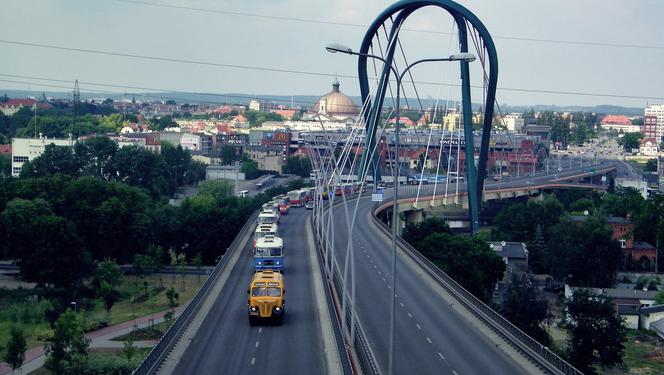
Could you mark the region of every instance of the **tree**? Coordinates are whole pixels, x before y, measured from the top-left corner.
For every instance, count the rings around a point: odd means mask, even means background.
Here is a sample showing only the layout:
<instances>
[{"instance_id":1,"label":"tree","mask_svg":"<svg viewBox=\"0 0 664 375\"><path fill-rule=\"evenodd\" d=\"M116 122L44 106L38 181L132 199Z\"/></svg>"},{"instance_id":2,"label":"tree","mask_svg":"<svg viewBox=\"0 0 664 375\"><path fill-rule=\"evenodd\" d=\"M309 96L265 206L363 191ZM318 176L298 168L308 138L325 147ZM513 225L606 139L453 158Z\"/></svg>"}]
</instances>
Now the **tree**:
<instances>
[{"instance_id":1,"label":"tree","mask_svg":"<svg viewBox=\"0 0 664 375\"><path fill-rule=\"evenodd\" d=\"M657 170L658 162L657 164L657 159L649 159L646 164L644 168L644 171L649 172L656 172Z\"/></svg>"},{"instance_id":2,"label":"tree","mask_svg":"<svg viewBox=\"0 0 664 375\"><path fill-rule=\"evenodd\" d=\"M24 163L20 176L23 178L28 177L36 177L53 175L60 173L75 176L79 175L81 169L81 165L75 157L71 147L61 146L57 146L52 143L45 146L44 152L39 156L31 161Z\"/></svg>"},{"instance_id":3,"label":"tree","mask_svg":"<svg viewBox=\"0 0 664 375\"><path fill-rule=\"evenodd\" d=\"M149 257L151 258L151 262L155 273L158 274L160 285L160 287L163 287L163 282L161 274L161 270L163 269L163 263L164 251L162 247L154 244L150 244L146 252Z\"/></svg>"},{"instance_id":4,"label":"tree","mask_svg":"<svg viewBox=\"0 0 664 375\"><path fill-rule=\"evenodd\" d=\"M639 132L630 132L632 133L627 133L622 137L618 139L618 144L623 146L624 150L627 152L631 152L632 149L639 148L639 144L641 139L643 138L643 134Z\"/></svg>"},{"instance_id":5,"label":"tree","mask_svg":"<svg viewBox=\"0 0 664 375\"><path fill-rule=\"evenodd\" d=\"M123 276L119 267L115 261L107 258L103 261L98 263L93 280L93 285L96 289L97 293L97 297L102 299L107 313L107 320L110 322L112 308L115 303L119 299L119 295L115 288L121 281Z\"/></svg>"},{"instance_id":6,"label":"tree","mask_svg":"<svg viewBox=\"0 0 664 375\"><path fill-rule=\"evenodd\" d=\"M307 157L296 156L292 156L287 159L286 164L284 168L284 173L299 175L297 176L308 178L312 170L312 164L311 160Z\"/></svg>"},{"instance_id":7,"label":"tree","mask_svg":"<svg viewBox=\"0 0 664 375\"><path fill-rule=\"evenodd\" d=\"M240 159L238 155L237 148L233 146L229 145L224 145L221 149L221 157L223 164L227 165L231 163Z\"/></svg>"},{"instance_id":8,"label":"tree","mask_svg":"<svg viewBox=\"0 0 664 375\"><path fill-rule=\"evenodd\" d=\"M197 271L198 281L200 284L201 277L200 272L203 261L202 257L200 252L199 251L192 259L191 264L195 267Z\"/></svg>"},{"instance_id":9,"label":"tree","mask_svg":"<svg viewBox=\"0 0 664 375\"><path fill-rule=\"evenodd\" d=\"M105 282L110 286L114 288L120 284L122 280L123 276L122 272L119 266L116 261L109 258L105 258L102 262L98 262L94 275L93 285L96 287L100 285Z\"/></svg>"},{"instance_id":10,"label":"tree","mask_svg":"<svg viewBox=\"0 0 664 375\"><path fill-rule=\"evenodd\" d=\"M550 338L548 334L541 324L550 320L552 316L549 310L548 303L540 291L528 281L527 277L520 279L514 276L512 281L507 299L502 308L502 312L507 319L543 345L550 345Z\"/></svg>"},{"instance_id":11,"label":"tree","mask_svg":"<svg viewBox=\"0 0 664 375\"><path fill-rule=\"evenodd\" d=\"M31 201L19 199L13 199L7 206L1 215L11 256L16 259L23 277L29 281L36 282L39 288L46 291L54 289L64 292L63 297L70 297L78 290L84 278L90 275L92 270L90 254L85 251L83 243L76 233L76 229L71 222L60 216L54 215L45 201L38 199Z\"/></svg>"},{"instance_id":12,"label":"tree","mask_svg":"<svg viewBox=\"0 0 664 375\"><path fill-rule=\"evenodd\" d=\"M11 175L11 157L8 155L0 155L0 178L5 177L10 177ZM1 140L0 138L0 143L2 143Z\"/></svg>"},{"instance_id":13,"label":"tree","mask_svg":"<svg viewBox=\"0 0 664 375\"><path fill-rule=\"evenodd\" d=\"M258 168L258 164L254 161L250 159L244 159L241 166L241 171L245 174L245 178L248 179L254 179L260 176L261 172Z\"/></svg>"},{"instance_id":14,"label":"tree","mask_svg":"<svg viewBox=\"0 0 664 375\"><path fill-rule=\"evenodd\" d=\"M664 290L663 290L659 292L658 292L655 297L655 305L659 305L664 304Z\"/></svg>"},{"instance_id":15,"label":"tree","mask_svg":"<svg viewBox=\"0 0 664 375\"><path fill-rule=\"evenodd\" d=\"M55 374L71 375L84 373L85 366L87 361L89 341L84 337L83 325L79 317L68 308L58 319L54 325L53 334L46 339L45 347L47 358L46 357L45 367Z\"/></svg>"},{"instance_id":16,"label":"tree","mask_svg":"<svg viewBox=\"0 0 664 375\"><path fill-rule=\"evenodd\" d=\"M565 306L569 327L569 339L567 349L571 363L584 374L596 374L595 364L605 368L623 364L622 360L626 335L625 328L621 318L614 309L609 298L603 295L599 295L585 289L575 290L571 298L566 300Z\"/></svg>"},{"instance_id":17,"label":"tree","mask_svg":"<svg viewBox=\"0 0 664 375\"><path fill-rule=\"evenodd\" d=\"M132 335L130 334L124 342L123 345L123 353L127 359L127 360L130 365L132 359L136 353L137 349L134 345L134 341Z\"/></svg>"},{"instance_id":18,"label":"tree","mask_svg":"<svg viewBox=\"0 0 664 375\"><path fill-rule=\"evenodd\" d=\"M26 339L24 335L23 331L16 327L12 327L10 333L10 337L7 344L7 349L3 358L11 367L13 372L22 366L25 359L26 343Z\"/></svg>"},{"instance_id":19,"label":"tree","mask_svg":"<svg viewBox=\"0 0 664 375\"><path fill-rule=\"evenodd\" d=\"M502 278L506 263L491 250L486 242L476 238L467 238L444 233L434 233L427 236L417 244L415 248L465 288L479 298L485 301L490 300L496 281Z\"/></svg>"},{"instance_id":20,"label":"tree","mask_svg":"<svg viewBox=\"0 0 664 375\"><path fill-rule=\"evenodd\" d=\"M548 250L541 225L538 224L536 228L535 234L530 249L531 249L529 257L529 266L533 271L535 273L540 273L546 270L544 263L546 262L545 258L548 254Z\"/></svg>"},{"instance_id":21,"label":"tree","mask_svg":"<svg viewBox=\"0 0 664 375\"><path fill-rule=\"evenodd\" d=\"M169 300L169 306L172 308L178 305L179 293L177 293L173 287L170 287L166 292L167 299Z\"/></svg>"},{"instance_id":22,"label":"tree","mask_svg":"<svg viewBox=\"0 0 664 375\"><path fill-rule=\"evenodd\" d=\"M580 224L569 220L564 220L550 229L548 233L548 252L544 258L544 269L560 280L572 274L572 283L577 286L592 287L610 287L613 283L615 274L622 261L622 253L619 243L612 239L612 231L603 217L589 216L584 223Z\"/></svg>"},{"instance_id":23,"label":"tree","mask_svg":"<svg viewBox=\"0 0 664 375\"><path fill-rule=\"evenodd\" d=\"M403 233L402 237L413 246L416 247L419 242L429 235L435 233L443 233L452 234L451 230L447 224L443 219L436 217L430 217L418 223L407 223Z\"/></svg>"},{"instance_id":24,"label":"tree","mask_svg":"<svg viewBox=\"0 0 664 375\"><path fill-rule=\"evenodd\" d=\"M181 285L181 290L184 291L186 290L186 285L185 281L186 271L187 261L186 254L182 253L181 253L177 255L177 270L181 277L182 284Z\"/></svg>"}]
</instances>

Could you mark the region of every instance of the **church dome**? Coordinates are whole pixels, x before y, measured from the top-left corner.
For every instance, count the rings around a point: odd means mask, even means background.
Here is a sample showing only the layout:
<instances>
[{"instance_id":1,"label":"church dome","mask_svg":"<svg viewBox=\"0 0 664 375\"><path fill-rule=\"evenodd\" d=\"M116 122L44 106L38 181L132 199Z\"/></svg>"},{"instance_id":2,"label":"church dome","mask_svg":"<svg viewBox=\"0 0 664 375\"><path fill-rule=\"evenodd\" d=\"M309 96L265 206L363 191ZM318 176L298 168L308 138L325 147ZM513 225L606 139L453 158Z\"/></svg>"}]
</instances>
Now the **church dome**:
<instances>
[{"instance_id":1,"label":"church dome","mask_svg":"<svg viewBox=\"0 0 664 375\"><path fill-rule=\"evenodd\" d=\"M359 114L359 109L353 100L348 96L340 92L339 88L340 86L339 82L335 80L332 86L332 91L321 97L316 103L313 108L313 110L320 114L345 117L350 116L355 116Z\"/></svg>"}]
</instances>

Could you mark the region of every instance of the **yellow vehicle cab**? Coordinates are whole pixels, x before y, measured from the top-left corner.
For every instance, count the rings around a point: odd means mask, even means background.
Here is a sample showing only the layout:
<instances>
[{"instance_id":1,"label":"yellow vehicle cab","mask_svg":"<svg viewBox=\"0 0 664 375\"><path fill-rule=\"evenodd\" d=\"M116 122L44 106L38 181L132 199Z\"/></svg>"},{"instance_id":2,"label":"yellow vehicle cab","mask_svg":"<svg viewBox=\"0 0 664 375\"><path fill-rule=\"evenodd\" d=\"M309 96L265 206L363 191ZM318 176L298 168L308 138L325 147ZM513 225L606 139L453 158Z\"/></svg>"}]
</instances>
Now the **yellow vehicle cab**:
<instances>
[{"instance_id":1,"label":"yellow vehicle cab","mask_svg":"<svg viewBox=\"0 0 664 375\"><path fill-rule=\"evenodd\" d=\"M254 325L258 322L264 320L269 320L273 321L278 325L282 324L285 311L285 294L283 278L283 274L270 270L263 270L255 273L251 281L250 287L248 291L249 296L248 305L248 313L250 325Z\"/></svg>"}]
</instances>

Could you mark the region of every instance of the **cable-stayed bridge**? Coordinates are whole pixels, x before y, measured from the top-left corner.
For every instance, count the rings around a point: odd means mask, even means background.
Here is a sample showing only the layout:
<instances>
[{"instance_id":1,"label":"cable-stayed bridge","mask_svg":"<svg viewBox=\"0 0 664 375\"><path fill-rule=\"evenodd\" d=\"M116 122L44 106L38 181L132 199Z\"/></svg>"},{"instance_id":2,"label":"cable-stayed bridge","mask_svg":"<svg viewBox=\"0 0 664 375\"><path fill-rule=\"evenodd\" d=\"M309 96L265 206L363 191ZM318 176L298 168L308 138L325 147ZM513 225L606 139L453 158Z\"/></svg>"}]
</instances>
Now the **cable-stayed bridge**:
<instances>
[{"instance_id":1,"label":"cable-stayed bridge","mask_svg":"<svg viewBox=\"0 0 664 375\"><path fill-rule=\"evenodd\" d=\"M313 136L302 138L314 166L313 211L297 208L281 218L280 233L285 245L286 316L283 326L251 326L247 320L247 288L253 271L252 238L256 217L251 217L199 293L135 373L216 374L220 373L335 374L538 374L579 374L576 369L515 327L437 268L397 235L406 222L422 220L424 211L443 215L451 209L465 213L457 218L473 235L481 224L479 214L483 201L537 195L552 189L605 189L617 166L604 160L550 171L532 149L529 155L518 153L515 172L505 145L516 148L509 132L492 130L495 111L501 112L495 97L498 67L494 43L479 19L461 5L449 0L403 0L389 7L371 24L358 52L338 44L328 45L327 51L357 56L363 104L357 122L340 139ZM409 49L409 36L399 32L418 20L421 9L433 10L435 20L450 24L452 33L441 34L441 43L426 51ZM438 64L435 73L441 81L460 88L458 93L448 92L434 109L423 109L415 75L420 63ZM401 133L401 108L423 112L425 123L414 141ZM414 167L403 157L416 143L420 158ZM481 102L481 113L473 115L471 93ZM443 118L452 118L452 123L443 123Z\"/></svg>"}]
</instances>

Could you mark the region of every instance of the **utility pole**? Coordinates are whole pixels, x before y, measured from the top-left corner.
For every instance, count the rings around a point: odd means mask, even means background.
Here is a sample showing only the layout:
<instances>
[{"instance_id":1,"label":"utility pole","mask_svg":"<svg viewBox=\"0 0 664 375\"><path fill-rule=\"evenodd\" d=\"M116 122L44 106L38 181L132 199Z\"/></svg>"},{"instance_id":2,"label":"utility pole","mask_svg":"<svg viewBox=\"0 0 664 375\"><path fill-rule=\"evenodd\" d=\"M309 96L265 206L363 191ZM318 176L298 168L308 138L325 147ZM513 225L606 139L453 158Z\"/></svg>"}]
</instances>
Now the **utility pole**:
<instances>
[{"instance_id":1,"label":"utility pole","mask_svg":"<svg viewBox=\"0 0 664 375\"><path fill-rule=\"evenodd\" d=\"M76 78L75 82L73 96L73 117L71 134L74 135L74 130L79 113L80 107L80 93L78 80Z\"/></svg>"}]
</instances>

